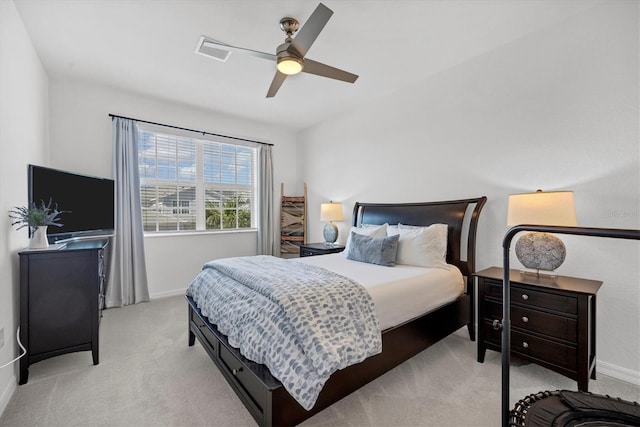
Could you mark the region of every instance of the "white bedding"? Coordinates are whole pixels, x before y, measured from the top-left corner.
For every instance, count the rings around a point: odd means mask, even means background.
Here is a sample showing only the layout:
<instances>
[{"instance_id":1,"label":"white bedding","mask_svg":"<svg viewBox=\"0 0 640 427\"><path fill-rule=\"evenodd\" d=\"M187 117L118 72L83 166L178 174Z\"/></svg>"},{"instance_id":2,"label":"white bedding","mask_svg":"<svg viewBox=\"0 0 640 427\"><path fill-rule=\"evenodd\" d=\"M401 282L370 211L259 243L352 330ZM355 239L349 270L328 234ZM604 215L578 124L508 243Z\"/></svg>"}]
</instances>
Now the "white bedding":
<instances>
[{"instance_id":1,"label":"white bedding","mask_svg":"<svg viewBox=\"0 0 640 427\"><path fill-rule=\"evenodd\" d=\"M445 304L454 300L464 292L464 278L457 267L450 265L448 270L441 268L430 268L402 265L387 267L355 261L347 259L340 253L290 259L294 262L301 262L318 266L352 279L366 288L374 301L376 312L382 331L393 327L438 308Z\"/></svg>"}]
</instances>

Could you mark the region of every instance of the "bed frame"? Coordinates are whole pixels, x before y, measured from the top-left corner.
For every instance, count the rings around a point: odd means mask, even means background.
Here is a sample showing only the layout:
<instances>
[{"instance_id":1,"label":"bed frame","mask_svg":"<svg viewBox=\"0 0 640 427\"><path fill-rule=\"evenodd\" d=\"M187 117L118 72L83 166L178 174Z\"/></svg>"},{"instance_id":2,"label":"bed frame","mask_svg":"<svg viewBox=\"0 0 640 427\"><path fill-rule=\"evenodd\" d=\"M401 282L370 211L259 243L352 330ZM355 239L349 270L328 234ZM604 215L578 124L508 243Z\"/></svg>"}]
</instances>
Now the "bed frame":
<instances>
[{"instance_id":1,"label":"bed frame","mask_svg":"<svg viewBox=\"0 0 640 427\"><path fill-rule=\"evenodd\" d=\"M308 412L294 400L279 381L271 375L267 366L247 360L238 350L229 345L227 338L203 316L193 300L188 296L189 346L193 346L197 338L230 385L260 426L291 426L300 423L395 367L462 327L467 326L471 341L475 340L474 311L474 284L472 275L475 271L475 243L479 215L486 201L486 197L470 199L436 202L391 204L369 203L355 203L353 214L353 225L366 224L401 224L427 226L436 223L444 223L448 225L447 261L457 266L465 276L466 290L458 299L427 314L382 332L383 352L361 362L334 373L325 384L314 407Z\"/></svg>"}]
</instances>

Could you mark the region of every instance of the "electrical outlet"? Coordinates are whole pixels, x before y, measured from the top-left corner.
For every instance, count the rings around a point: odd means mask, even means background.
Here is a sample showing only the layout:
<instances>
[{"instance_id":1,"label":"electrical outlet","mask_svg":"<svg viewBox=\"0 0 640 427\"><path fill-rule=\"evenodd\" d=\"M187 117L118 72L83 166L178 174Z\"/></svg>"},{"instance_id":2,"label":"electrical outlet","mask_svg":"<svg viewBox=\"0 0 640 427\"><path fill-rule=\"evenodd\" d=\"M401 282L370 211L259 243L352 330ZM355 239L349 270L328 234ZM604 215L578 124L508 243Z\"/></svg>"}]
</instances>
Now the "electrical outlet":
<instances>
[{"instance_id":1,"label":"electrical outlet","mask_svg":"<svg viewBox=\"0 0 640 427\"><path fill-rule=\"evenodd\" d=\"M4 335L4 328L1 328L0 331L0 349L2 349L3 348L5 344Z\"/></svg>"}]
</instances>

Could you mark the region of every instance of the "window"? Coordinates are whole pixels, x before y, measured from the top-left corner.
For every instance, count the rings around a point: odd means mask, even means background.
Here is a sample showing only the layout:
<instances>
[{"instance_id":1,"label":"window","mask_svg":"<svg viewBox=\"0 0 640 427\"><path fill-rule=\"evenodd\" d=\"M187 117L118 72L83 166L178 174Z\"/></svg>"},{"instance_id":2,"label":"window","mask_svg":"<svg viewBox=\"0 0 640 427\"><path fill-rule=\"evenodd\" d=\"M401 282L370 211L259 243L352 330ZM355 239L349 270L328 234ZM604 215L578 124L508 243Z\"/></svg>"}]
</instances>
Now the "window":
<instances>
[{"instance_id":1,"label":"window","mask_svg":"<svg viewBox=\"0 0 640 427\"><path fill-rule=\"evenodd\" d=\"M174 200L172 204L173 204L174 209L173 210L173 214L189 214L190 210L189 209L191 202L187 200ZM178 207L182 208L183 209L178 209Z\"/></svg>"},{"instance_id":2,"label":"window","mask_svg":"<svg viewBox=\"0 0 640 427\"><path fill-rule=\"evenodd\" d=\"M234 230L256 228L256 165L257 149L253 147L232 143L157 132L139 128L138 139L138 156L143 224L145 232L173 232L211 230Z\"/></svg>"}]
</instances>

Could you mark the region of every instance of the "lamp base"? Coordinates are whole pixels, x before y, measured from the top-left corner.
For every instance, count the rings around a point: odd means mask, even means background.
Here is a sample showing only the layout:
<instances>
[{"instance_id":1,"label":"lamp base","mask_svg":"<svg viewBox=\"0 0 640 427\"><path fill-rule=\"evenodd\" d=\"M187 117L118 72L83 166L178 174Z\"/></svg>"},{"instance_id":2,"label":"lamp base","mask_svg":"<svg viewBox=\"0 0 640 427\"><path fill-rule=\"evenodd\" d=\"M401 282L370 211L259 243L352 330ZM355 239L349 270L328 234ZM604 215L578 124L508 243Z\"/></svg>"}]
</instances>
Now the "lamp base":
<instances>
[{"instance_id":1,"label":"lamp base","mask_svg":"<svg viewBox=\"0 0 640 427\"><path fill-rule=\"evenodd\" d=\"M549 233L533 232L529 232L519 238L515 246L516 255L518 259L524 267L535 270L554 271L563 263L566 257L566 249L564 244L561 239Z\"/></svg>"},{"instance_id":2,"label":"lamp base","mask_svg":"<svg viewBox=\"0 0 640 427\"><path fill-rule=\"evenodd\" d=\"M554 280L558 277L557 276L554 272L544 272L540 270L531 271L523 269L520 270L520 275L525 277L528 276L534 276L539 279L541 278L545 278L550 280Z\"/></svg>"},{"instance_id":3,"label":"lamp base","mask_svg":"<svg viewBox=\"0 0 640 427\"><path fill-rule=\"evenodd\" d=\"M338 229L336 225L331 222L330 222L326 224L325 225L323 229L323 235L325 242L325 244L329 245L333 245L337 240L338 234Z\"/></svg>"}]
</instances>

